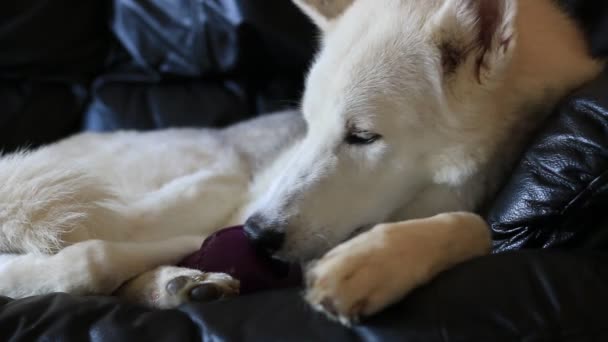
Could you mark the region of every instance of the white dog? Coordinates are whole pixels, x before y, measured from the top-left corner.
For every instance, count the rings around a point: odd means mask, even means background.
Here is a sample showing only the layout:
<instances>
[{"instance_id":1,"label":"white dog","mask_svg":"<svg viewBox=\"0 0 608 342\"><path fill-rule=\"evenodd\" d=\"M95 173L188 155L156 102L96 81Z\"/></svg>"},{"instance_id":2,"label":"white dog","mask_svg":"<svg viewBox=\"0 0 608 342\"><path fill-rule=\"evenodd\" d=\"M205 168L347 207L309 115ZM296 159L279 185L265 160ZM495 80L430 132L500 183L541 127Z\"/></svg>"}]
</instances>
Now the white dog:
<instances>
[{"instance_id":1,"label":"white dog","mask_svg":"<svg viewBox=\"0 0 608 342\"><path fill-rule=\"evenodd\" d=\"M487 225L472 212L497 189L529 133L562 96L599 73L604 63L590 58L582 34L574 23L549 0L293 0L323 31L322 47L308 78L302 108L305 120L292 113L272 115L223 130L175 130L147 133L82 134L36 151L5 156L0 164L0 294L16 297L60 291L78 294L117 294L131 300L162 308L238 291L238 283L227 276L167 266L199 248L204 236L219 228L246 221L247 232L258 245L279 258L305 262L320 259L307 269L307 299L315 308L346 324L382 309L449 266L488 252L490 244Z\"/></svg>"}]
</instances>

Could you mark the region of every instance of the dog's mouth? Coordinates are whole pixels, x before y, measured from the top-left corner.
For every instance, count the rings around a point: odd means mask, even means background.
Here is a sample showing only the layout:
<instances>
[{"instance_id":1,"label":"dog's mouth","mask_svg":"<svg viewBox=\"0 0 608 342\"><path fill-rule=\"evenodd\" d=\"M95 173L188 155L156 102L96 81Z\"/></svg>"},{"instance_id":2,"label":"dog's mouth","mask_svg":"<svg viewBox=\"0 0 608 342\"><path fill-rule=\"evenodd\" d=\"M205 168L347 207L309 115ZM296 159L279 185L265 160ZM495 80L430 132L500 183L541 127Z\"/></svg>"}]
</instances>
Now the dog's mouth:
<instances>
[{"instance_id":1,"label":"dog's mouth","mask_svg":"<svg viewBox=\"0 0 608 342\"><path fill-rule=\"evenodd\" d=\"M323 255L339 245L359 235L368 231L377 224L366 224L360 226L351 232L348 236L338 243L325 245L325 249L323 249L320 253L316 252L312 255L308 253L298 254L294 254L294 250L280 250L268 257L272 259L274 263L281 264L289 264L293 263L306 264L311 261L319 258L323 256Z\"/></svg>"}]
</instances>

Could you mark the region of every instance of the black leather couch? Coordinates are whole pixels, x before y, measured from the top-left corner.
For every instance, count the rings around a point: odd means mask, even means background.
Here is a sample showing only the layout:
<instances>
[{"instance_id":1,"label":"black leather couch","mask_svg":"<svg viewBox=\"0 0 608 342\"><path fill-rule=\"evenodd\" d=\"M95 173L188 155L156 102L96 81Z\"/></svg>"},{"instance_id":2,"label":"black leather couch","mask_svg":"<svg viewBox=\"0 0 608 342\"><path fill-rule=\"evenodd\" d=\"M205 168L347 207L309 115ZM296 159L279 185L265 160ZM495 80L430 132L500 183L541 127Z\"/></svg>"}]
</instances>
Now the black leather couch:
<instances>
[{"instance_id":1,"label":"black leather couch","mask_svg":"<svg viewBox=\"0 0 608 342\"><path fill-rule=\"evenodd\" d=\"M300 289L270 292L202 305L186 305L175 310L156 311L120 302L114 298L81 297L59 294L16 300L0 297L0 341L172 341L367 340L448 341L608 341L608 327L605 322L608 297L608 157L608 73L564 100L535 136L512 175L486 213L493 230L496 254L457 266L382 313L349 330L312 312L300 298ZM0 5L0 145L6 152L21 146L44 144L80 130L151 129L173 126L221 126L255 115L295 104L301 91L302 77L315 48L315 32L303 16L286 0L165 1L161 0L11 0ZM585 26L594 53L602 57L607 51L607 4L602 0L562 0L563 5Z\"/></svg>"}]
</instances>

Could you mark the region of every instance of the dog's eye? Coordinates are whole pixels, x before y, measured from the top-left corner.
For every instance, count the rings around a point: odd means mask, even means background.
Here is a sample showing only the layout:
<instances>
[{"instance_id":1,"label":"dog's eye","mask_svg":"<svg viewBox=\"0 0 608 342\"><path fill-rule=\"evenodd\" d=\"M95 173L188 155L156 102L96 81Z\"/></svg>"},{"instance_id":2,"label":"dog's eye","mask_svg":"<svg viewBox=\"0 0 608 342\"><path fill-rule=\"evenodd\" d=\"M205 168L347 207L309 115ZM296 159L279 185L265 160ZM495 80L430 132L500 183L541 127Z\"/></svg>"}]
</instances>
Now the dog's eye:
<instances>
[{"instance_id":1,"label":"dog's eye","mask_svg":"<svg viewBox=\"0 0 608 342\"><path fill-rule=\"evenodd\" d=\"M382 136L378 134L366 131L352 131L347 133L345 140L346 143L350 145L368 145L373 143L382 138Z\"/></svg>"}]
</instances>

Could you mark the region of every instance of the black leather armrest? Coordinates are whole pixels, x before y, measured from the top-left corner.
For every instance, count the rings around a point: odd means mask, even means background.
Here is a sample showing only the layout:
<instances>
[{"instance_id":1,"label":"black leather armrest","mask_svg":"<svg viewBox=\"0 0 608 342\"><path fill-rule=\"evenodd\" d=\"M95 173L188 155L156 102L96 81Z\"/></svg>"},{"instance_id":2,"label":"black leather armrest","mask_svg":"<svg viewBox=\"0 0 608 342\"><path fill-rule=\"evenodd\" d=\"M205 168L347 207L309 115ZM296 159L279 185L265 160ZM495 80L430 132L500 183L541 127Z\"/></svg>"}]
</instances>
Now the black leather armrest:
<instances>
[{"instance_id":1,"label":"black leather armrest","mask_svg":"<svg viewBox=\"0 0 608 342\"><path fill-rule=\"evenodd\" d=\"M605 324L604 313L608 303L608 270L605 266L608 261L608 255L590 252L559 253L546 251L524 252L520 251L483 257L461 265L441 275L428 285L417 290L402 302L350 330L332 322L309 309L301 299L299 290L266 293L203 305L187 305L175 310L155 311L120 303L112 298L79 298L61 294L13 301L6 299L0 301L0 341L31 341L44 336L46 340L77 341L89 340L126 341L342 341L348 340L429 342L438 341L608 341L608 328Z\"/></svg>"},{"instance_id":2,"label":"black leather armrest","mask_svg":"<svg viewBox=\"0 0 608 342\"><path fill-rule=\"evenodd\" d=\"M606 227L608 202L608 72L572 95L558 107L554 116L550 117L528 149L506 185L498 197L488 215L488 219L492 227L496 252L521 248L557 247L566 248L573 246L595 248L608 246L608 235Z\"/></svg>"},{"instance_id":3,"label":"black leather armrest","mask_svg":"<svg viewBox=\"0 0 608 342\"><path fill-rule=\"evenodd\" d=\"M87 130L108 131L119 129L138 129L143 130L185 126L220 127L246 119L256 115L292 107L298 102L303 84L303 76L315 49L315 29L309 21L290 1L280 0L171 1L159 0L116 0L111 20L112 31L123 49L116 52L108 70L97 77L93 89L93 99L86 112L83 128Z\"/></svg>"}]
</instances>

